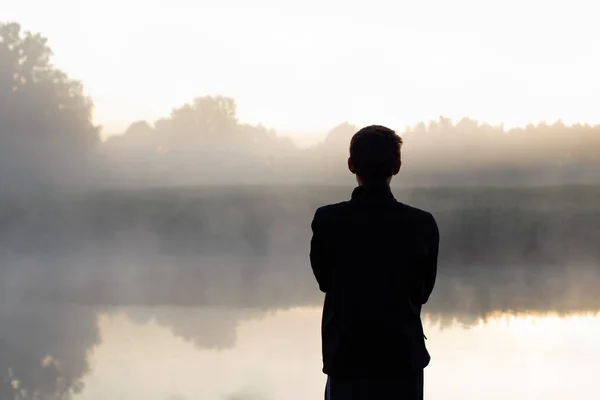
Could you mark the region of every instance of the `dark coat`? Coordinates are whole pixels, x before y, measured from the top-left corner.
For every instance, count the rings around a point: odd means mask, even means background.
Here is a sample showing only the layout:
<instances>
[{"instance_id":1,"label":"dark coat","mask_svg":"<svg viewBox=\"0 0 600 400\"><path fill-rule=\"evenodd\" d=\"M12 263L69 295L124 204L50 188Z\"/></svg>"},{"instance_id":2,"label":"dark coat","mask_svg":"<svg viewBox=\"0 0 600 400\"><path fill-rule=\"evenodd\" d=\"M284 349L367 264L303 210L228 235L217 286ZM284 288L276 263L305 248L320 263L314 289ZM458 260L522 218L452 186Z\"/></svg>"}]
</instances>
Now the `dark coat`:
<instances>
[{"instance_id":1,"label":"dark coat","mask_svg":"<svg viewBox=\"0 0 600 400\"><path fill-rule=\"evenodd\" d=\"M434 217L429 213L398 202L387 185L370 187L360 186L353 191L351 200L322 207L317 210L313 219L310 261L320 289L325 295L322 323L322 342L323 372L333 377L364 377L393 376L410 370L421 369L428 365L430 357L425 345L425 337L421 320L421 308L428 300L435 284L439 243L439 231Z\"/></svg>"}]
</instances>

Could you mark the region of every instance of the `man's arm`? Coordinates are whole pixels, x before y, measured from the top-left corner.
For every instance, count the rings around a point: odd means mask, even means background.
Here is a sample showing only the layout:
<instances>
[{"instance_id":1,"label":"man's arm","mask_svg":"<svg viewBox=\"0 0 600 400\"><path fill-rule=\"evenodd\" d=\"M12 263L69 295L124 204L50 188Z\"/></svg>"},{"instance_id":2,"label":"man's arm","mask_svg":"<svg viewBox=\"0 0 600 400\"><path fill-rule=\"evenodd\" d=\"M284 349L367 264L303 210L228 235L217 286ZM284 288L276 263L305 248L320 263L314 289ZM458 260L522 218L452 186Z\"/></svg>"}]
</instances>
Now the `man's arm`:
<instances>
[{"instance_id":1,"label":"man's arm","mask_svg":"<svg viewBox=\"0 0 600 400\"><path fill-rule=\"evenodd\" d=\"M424 286L422 304L426 304L432 292L435 285L437 273L437 267L439 248L439 231L437 223L432 214L427 213L427 216L424 228L424 236L426 247Z\"/></svg>"},{"instance_id":2,"label":"man's arm","mask_svg":"<svg viewBox=\"0 0 600 400\"><path fill-rule=\"evenodd\" d=\"M310 260L312 269L321 291L325 293L330 290L332 277L331 274L331 267L329 264L326 252L327 251L322 227L322 216L319 208L316 212L311 224L312 232L312 237L310 245Z\"/></svg>"}]
</instances>

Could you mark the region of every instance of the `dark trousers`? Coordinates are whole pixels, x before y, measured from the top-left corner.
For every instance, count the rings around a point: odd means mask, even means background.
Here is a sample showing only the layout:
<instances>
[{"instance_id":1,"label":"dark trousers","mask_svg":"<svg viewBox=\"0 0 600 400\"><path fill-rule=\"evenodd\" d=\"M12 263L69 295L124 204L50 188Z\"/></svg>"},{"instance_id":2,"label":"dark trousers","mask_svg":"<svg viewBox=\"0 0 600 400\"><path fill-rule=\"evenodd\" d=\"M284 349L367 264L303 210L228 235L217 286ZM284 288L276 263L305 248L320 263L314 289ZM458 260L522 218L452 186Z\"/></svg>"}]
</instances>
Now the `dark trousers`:
<instances>
[{"instance_id":1,"label":"dark trousers","mask_svg":"<svg viewBox=\"0 0 600 400\"><path fill-rule=\"evenodd\" d=\"M419 370L394 378L373 378L345 379L332 377L328 377L325 392L325 400L423 400L424 394L423 370Z\"/></svg>"}]
</instances>

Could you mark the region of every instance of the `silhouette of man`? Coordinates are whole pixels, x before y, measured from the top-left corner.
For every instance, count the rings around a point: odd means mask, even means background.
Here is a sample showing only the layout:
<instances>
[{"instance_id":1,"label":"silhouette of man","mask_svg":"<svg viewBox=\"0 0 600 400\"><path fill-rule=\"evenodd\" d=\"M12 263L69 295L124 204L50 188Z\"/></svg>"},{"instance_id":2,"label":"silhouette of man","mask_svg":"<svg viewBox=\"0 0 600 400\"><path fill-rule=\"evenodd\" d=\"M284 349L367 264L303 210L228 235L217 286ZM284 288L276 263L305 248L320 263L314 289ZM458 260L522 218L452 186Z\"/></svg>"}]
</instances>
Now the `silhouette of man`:
<instances>
[{"instance_id":1,"label":"silhouette of man","mask_svg":"<svg viewBox=\"0 0 600 400\"><path fill-rule=\"evenodd\" d=\"M351 140L348 168L356 176L358 184L349 201L318 208L311 223L313 234L311 241L310 262L319 287L325 294L322 322L322 344L323 372L328 376L325 393L325 400L360 400L395 399L410 400L423 399L423 373L430 360L421 319L421 308L428 300L434 286L437 270L439 235L437 223L431 214L397 201L389 188L391 180L400 170L402 139L392 130L382 126L369 126L356 133Z\"/></svg>"}]
</instances>

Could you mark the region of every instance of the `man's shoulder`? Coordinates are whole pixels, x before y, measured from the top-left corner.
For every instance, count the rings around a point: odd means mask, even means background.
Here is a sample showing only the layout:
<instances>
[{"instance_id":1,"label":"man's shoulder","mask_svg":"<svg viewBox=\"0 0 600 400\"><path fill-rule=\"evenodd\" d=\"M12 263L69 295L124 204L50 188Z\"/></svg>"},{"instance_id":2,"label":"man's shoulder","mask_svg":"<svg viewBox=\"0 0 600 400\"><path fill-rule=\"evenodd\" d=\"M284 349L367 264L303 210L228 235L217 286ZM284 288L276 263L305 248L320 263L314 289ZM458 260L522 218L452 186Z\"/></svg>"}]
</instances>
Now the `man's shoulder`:
<instances>
[{"instance_id":1,"label":"man's shoulder","mask_svg":"<svg viewBox=\"0 0 600 400\"><path fill-rule=\"evenodd\" d=\"M434 217L430 212L398 201L393 204L393 211L407 214L419 219L430 219ZM320 217L324 217L337 214L338 213L351 210L351 201L343 201L341 202L329 204L318 207L315 214Z\"/></svg>"},{"instance_id":2,"label":"man's shoulder","mask_svg":"<svg viewBox=\"0 0 600 400\"><path fill-rule=\"evenodd\" d=\"M431 213L427 211L407 204L399 202L397 202L398 208L400 210L405 213L410 215L417 219L421 220L428 219L432 219L433 217L432 213Z\"/></svg>"},{"instance_id":3,"label":"man's shoulder","mask_svg":"<svg viewBox=\"0 0 600 400\"><path fill-rule=\"evenodd\" d=\"M404 212L409 216L409 218L419 230L429 235L439 235L438 225L436 220L432 213L428 211L401 203L398 203L404 208Z\"/></svg>"},{"instance_id":4,"label":"man's shoulder","mask_svg":"<svg viewBox=\"0 0 600 400\"><path fill-rule=\"evenodd\" d=\"M319 217L320 218L326 218L329 216L331 216L343 211L343 210L347 209L348 205L349 205L349 201L341 201L343 202L334 203L325 205L318 207L315 213L315 218Z\"/></svg>"},{"instance_id":5,"label":"man's shoulder","mask_svg":"<svg viewBox=\"0 0 600 400\"><path fill-rule=\"evenodd\" d=\"M322 227L326 226L335 225L334 221L339 220L344 213L342 210L347 207L348 201L343 202L325 205L318 207L315 212L312 222L313 229L319 229L316 227Z\"/></svg>"}]
</instances>

